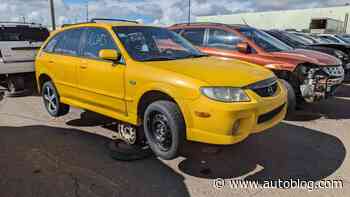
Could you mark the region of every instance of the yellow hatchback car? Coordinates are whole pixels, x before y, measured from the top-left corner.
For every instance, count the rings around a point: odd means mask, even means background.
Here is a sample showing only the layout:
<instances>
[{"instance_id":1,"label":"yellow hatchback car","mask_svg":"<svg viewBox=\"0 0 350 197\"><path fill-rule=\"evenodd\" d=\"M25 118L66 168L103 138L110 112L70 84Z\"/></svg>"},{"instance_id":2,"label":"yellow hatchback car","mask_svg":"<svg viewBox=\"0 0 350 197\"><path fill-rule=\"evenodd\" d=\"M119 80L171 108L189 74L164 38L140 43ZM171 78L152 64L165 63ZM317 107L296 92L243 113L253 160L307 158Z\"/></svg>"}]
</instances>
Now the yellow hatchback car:
<instances>
[{"instance_id":1,"label":"yellow hatchback car","mask_svg":"<svg viewBox=\"0 0 350 197\"><path fill-rule=\"evenodd\" d=\"M95 20L89 23L78 24L63 28L53 33L43 46L37 56L36 63L36 76L46 109L51 116L56 117L69 113L69 105L98 113L116 119L125 123L113 134L106 136L112 139L121 139L132 145L137 144L142 136L157 156L164 159L170 159L175 158L181 145L186 139L199 142L224 145L234 144L243 140L251 134L263 131L274 126L284 119L287 106L287 98L285 89L272 72L260 66L236 60L224 60L206 55L200 52L182 37L164 28L141 25L131 21L101 21Z\"/></svg>"}]
</instances>

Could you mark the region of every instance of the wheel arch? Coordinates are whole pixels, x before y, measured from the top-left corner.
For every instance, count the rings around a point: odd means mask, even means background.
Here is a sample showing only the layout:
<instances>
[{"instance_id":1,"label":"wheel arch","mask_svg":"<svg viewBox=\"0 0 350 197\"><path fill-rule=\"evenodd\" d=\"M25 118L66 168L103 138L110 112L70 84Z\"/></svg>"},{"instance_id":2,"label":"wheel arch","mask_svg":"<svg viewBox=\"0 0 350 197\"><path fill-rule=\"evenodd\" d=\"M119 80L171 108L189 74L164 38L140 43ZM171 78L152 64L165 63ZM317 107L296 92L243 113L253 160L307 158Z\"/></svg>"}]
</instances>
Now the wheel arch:
<instances>
[{"instance_id":1,"label":"wheel arch","mask_svg":"<svg viewBox=\"0 0 350 197\"><path fill-rule=\"evenodd\" d=\"M138 123L142 122L144 113L148 105L156 101L162 100L166 100L174 102L179 108L182 114L185 121L185 125L188 126L191 122L190 115L185 103L180 99L179 99L172 94L168 91L161 90L157 89L151 89L142 93L138 100L137 106L136 108L137 112L136 112L138 119Z\"/></svg>"},{"instance_id":2,"label":"wheel arch","mask_svg":"<svg viewBox=\"0 0 350 197\"><path fill-rule=\"evenodd\" d=\"M37 81L38 85L38 92L41 93L41 89L44 83L48 81L52 81L52 79L49 75L42 73L44 74L40 74L38 78L38 83Z\"/></svg>"}]
</instances>

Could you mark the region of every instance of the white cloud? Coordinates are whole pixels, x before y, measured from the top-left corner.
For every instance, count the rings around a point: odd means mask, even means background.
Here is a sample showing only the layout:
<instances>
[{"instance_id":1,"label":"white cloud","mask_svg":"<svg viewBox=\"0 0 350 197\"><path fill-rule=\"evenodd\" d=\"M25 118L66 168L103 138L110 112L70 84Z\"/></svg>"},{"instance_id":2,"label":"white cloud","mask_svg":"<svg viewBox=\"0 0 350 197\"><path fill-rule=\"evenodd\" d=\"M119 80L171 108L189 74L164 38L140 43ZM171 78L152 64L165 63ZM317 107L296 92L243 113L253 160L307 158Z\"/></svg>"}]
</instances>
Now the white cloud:
<instances>
[{"instance_id":1,"label":"white cloud","mask_svg":"<svg viewBox=\"0 0 350 197\"><path fill-rule=\"evenodd\" d=\"M171 24L177 22L184 22L187 20L188 8L188 0L90 0L89 9L90 17L101 17L128 18L145 21L154 24ZM248 0L244 1L238 0L192 0L192 19L196 16L205 15L227 14L237 12L289 9L300 8L315 7L344 4L350 1L350 0L261 0ZM48 0L0 0L0 21L9 20L22 20L24 15L27 21L36 22L44 24L49 24L50 19L48 9ZM85 4L68 4L63 0L54 0L56 9L56 17L58 25L66 23L80 22L84 20L86 15Z\"/></svg>"}]
</instances>

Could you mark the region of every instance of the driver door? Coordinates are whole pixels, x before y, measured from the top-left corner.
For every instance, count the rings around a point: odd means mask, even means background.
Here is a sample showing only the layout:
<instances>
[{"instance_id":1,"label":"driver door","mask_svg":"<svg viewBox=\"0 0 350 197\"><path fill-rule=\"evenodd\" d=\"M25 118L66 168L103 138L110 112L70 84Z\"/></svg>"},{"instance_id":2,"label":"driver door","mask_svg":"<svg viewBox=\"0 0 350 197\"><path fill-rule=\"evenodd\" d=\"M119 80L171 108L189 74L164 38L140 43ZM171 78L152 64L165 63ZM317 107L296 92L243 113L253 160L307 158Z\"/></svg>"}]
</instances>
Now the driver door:
<instances>
[{"instance_id":1,"label":"driver door","mask_svg":"<svg viewBox=\"0 0 350 197\"><path fill-rule=\"evenodd\" d=\"M86 104L103 112L116 112L122 114L126 113L125 92L125 86L124 82L125 66L123 63L117 62L107 61L100 58L99 55L100 50L105 49L113 49L119 51L117 45L108 31L101 28L94 28L86 28L84 34L84 38L82 53L83 58L78 69L78 82L81 93L80 99Z\"/></svg>"},{"instance_id":2,"label":"driver door","mask_svg":"<svg viewBox=\"0 0 350 197\"><path fill-rule=\"evenodd\" d=\"M233 58L243 60L250 60L254 50L250 47L249 46L249 51L246 53L239 52L237 47L240 43L244 42L244 38L231 32L223 30L224 29L214 28L210 28L207 32L207 38L205 44L201 49L202 52L212 55L225 58Z\"/></svg>"}]
</instances>

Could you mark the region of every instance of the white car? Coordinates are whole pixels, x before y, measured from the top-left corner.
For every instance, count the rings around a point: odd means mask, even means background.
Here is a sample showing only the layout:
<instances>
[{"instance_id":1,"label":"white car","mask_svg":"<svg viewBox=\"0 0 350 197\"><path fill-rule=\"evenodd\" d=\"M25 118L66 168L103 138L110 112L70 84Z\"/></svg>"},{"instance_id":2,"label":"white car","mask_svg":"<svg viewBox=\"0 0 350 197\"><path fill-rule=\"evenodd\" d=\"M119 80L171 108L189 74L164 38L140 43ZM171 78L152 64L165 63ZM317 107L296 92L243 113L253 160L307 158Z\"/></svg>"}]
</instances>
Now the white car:
<instances>
[{"instance_id":1,"label":"white car","mask_svg":"<svg viewBox=\"0 0 350 197\"><path fill-rule=\"evenodd\" d=\"M44 27L39 24L29 23L7 22L0 22L0 84L8 89L8 95L18 95L34 88L34 62L36 54L40 47L49 35L49 31Z\"/></svg>"}]
</instances>

